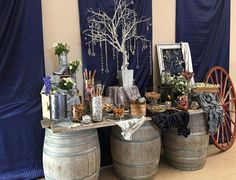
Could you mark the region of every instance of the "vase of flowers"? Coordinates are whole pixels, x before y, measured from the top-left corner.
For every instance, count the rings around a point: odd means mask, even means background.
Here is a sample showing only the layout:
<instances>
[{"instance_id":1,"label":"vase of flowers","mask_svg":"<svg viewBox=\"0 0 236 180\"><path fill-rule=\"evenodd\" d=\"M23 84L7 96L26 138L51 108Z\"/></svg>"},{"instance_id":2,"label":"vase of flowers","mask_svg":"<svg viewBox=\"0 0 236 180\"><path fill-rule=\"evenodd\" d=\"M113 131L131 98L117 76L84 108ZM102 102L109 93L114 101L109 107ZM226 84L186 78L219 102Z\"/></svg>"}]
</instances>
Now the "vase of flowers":
<instances>
[{"instance_id":1,"label":"vase of flowers","mask_svg":"<svg viewBox=\"0 0 236 180\"><path fill-rule=\"evenodd\" d=\"M180 109L187 110L188 108L188 95L191 91L191 87L189 85L188 81L184 76L180 75L181 76L173 76L171 79L171 84L174 95L174 96L177 100L177 107Z\"/></svg>"},{"instance_id":2,"label":"vase of flowers","mask_svg":"<svg viewBox=\"0 0 236 180\"><path fill-rule=\"evenodd\" d=\"M59 72L56 72L56 74L62 74L66 73L68 61L67 63L67 54L69 53L70 49L70 48L67 43L63 44L64 43L54 43L53 45L55 49L54 54L57 55L58 55L59 63L59 68L60 68Z\"/></svg>"},{"instance_id":3,"label":"vase of flowers","mask_svg":"<svg viewBox=\"0 0 236 180\"><path fill-rule=\"evenodd\" d=\"M68 67L68 71L75 83L77 82L76 79L76 73L81 65L82 64L80 60L81 59L76 59L78 60L75 60L70 63L69 63Z\"/></svg>"}]
</instances>

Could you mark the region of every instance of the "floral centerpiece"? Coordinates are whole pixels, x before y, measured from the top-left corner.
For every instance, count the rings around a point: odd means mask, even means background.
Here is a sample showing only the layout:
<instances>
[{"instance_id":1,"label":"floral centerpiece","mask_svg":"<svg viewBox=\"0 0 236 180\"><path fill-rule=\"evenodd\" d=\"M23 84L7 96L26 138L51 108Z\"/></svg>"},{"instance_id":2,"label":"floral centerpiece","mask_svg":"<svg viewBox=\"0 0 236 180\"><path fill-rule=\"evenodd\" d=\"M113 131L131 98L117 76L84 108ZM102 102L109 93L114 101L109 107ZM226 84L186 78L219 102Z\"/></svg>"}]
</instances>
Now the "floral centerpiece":
<instances>
[{"instance_id":1,"label":"floral centerpiece","mask_svg":"<svg viewBox=\"0 0 236 180\"><path fill-rule=\"evenodd\" d=\"M173 91L174 94L178 96L181 95L186 95L191 92L191 88L190 88L187 80L184 76L180 75L181 76L175 76L171 77L171 84Z\"/></svg>"},{"instance_id":2,"label":"floral centerpiece","mask_svg":"<svg viewBox=\"0 0 236 180\"><path fill-rule=\"evenodd\" d=\"M177 99L177 106L179 109L186 110L188 109L188 95L191 91L191 87L189 85L188 81L184 76L180 75L181 76L173 76L171 79L171 84L174 95Z\"/></svg>"},{"instance_id":3,"label":"floral centerpiece","mask_svg":"<svg viewBox=\"0 0 236 180\"><path fill-rule=\"evenodd\" d=\"M75 87L75 83L73 79L69 77L67 78L63 78L59 81L58 85L58 89L59 88L63 90L70 90L74 88Z\"/></svg>"},{"instance_id":4,"label":"floral centerpiece","mask_svg":"<svg viewBox=\"0 0 236 180\"><path fill-rule=\"evenodd\" d=\"M43 78L44 84L45 90L44 88L44 93L47 95L52 94L65 92L63 91L67 90L65 91L73 90L75 87L75 83L73 79L69 77L65 78L60 78L59 76L53 75L55 76L47 76Z\"/></svg>"}]
</instances>

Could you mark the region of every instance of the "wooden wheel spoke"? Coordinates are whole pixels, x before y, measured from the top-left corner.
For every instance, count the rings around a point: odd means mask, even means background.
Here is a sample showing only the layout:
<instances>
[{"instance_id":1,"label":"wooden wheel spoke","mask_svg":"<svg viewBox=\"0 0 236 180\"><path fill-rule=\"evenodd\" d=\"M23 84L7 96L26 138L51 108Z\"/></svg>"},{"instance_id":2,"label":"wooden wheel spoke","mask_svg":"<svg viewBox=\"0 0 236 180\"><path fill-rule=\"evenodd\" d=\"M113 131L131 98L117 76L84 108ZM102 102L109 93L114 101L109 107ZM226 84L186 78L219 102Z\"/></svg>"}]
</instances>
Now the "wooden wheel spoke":
<instances>
[{"instance_id":1,"label":"wooden wheel spoke","mask_svg":"<svg viewBox=\"0 0 236 180\"><path fill-rule=\"evenodd\" d=\"M224 103L224 107L225 106L231 103L232 101L233 103L236 99L234 98L233 98L228 101Z\"/></svg>"},{"instance_id":2,"label":"wooden wheel spoke","mask_svg":"<svg viewBox=\"0 0 236 180\"><path fill-rule=\"evenodd\" d=\"M230 86L224 98L224 101L222 102L225 102L229 95L231 91L232 87L233 86Z\"/></svg>"},{"instance_id":3,"label":"wooden wheel spoke","mask_svg":"<svg viewBox=\"0 0 236 180\"><path fill-rule=\"evenodd\" d=\"M224 147L225 137L225 132L222 124L221 126L220 124L221 134L222 147Z\"/></svg>"},{"instance_id":4,"label":"wooden wheel spoke","mask_svg":"<svg viewBox=\"0 0 236 180\"><path fill-rule=\"evenodd\" d=\"M227 141L230 142L232 135L231 127L229 125L227 119L225 119L224 128L225 128L226 136Z\"/></svg>"},{"instance_id":5,"label":"wooden wheel spoke","mask_svg":"<svg viewBox=\"0 0 236 180\"><path fill-rule=\"evenodd\" d=\"M228 111L232 113L236 113L236 111L228 109L229 108L226 109L225 107L225 111Z\"/></svg>"},{"instance_id":6,"label":"wooden wheel spoke","mask_svg":"<svg viewBox=\"0 0 236 180\"><path fill-rule=\"evenodd\" d=\"M218 144L219 140L220 130L220 127L219 127L216 134L216 141Z\"/></svg>"},{"instance_id":7,"label":"wooden wheel spoke","mask_svg":"<svg viewBox=\"0 0 236 180\"><path fill-rule=\"evenodd\" d=\"M228 127L224 126L225 130L226 134L225 132L226 136L226 141L228 145L230 141L230 137L228 133L227 128Z\"/></svg>"},{"instance_id":8,"label":"wooden wheel spoke","mask_svg":"<svg viewBox=\"0 0 236 180\"><path fill-rule=\"evenodd\" d=\"M223 85L222 87L223 83L223 71L221 71L220 74L220 87L221 95L223 95Z\"/></svg>"},{"instance_id":9,"label":"wooden wheel spoke","mask_svg":"<svg viewBox=\"0 0 236 180\"><path fill-rule=\"evenodd\" d=\"M225 110L225 114L232 124L235 126L235 123L227 112Z\"/></svg>"},{"instance_id":10,"label":"wooden wheel spoke","mask_svg":"<svg viewBox=\"0 0 236 180\"><path fill-rule=\"evenodd\" d=\"M226 116L224 117L224 121L228 128L231 128L230 124Z\"/></svg>"},{"instance_id":11,"label":"wooden wheel spoke","mask_svg":"<svg viewBox=\"0 0 236 180\"><path fill-rule=\"evenodd\" d=\"M214 84L214 81L211 74L210 79L212 84Z\"/></svg>"},{"instance_id":12,"label":"wooden wheel spoke","mask_svg":"<svg viewBox=\"0 0 236 180\"><path fill-rule=\"evenodd\" d=\"M215 76L216 84L219 84L218 77L217 70L213 71L215 72Z\"/></svg>"},{"instance_id":13,"label":"wooden wheel spoke","mask_svg":"<svg viewBox=\"0 0 236 180\"><path fill-rule=\"evenodd\" d=\"M223 93L224 95L226 90L228 79L229 76L227 75L225 79L223 91Z\"/></svg>"}]
</instances>

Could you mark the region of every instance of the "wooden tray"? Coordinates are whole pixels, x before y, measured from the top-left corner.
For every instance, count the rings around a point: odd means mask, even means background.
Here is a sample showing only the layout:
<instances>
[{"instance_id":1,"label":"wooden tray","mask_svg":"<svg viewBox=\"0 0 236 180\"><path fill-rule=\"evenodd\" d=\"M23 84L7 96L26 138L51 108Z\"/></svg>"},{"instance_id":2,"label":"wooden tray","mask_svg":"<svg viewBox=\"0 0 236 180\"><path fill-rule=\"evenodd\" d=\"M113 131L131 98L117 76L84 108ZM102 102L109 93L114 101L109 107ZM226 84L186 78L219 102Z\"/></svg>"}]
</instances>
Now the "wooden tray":
<instances>
[{"instance_id":1,"label":"wooden tray","mask_svg":"<svg viewBox=\"0 0 236 180\"><path fill-rule=\"evenodd\" d=\"M219 92L219 88L211 88L201 87L203 88L198 87L197 88L193 88L192 91L198 93L205 92L212 93Z\"/></svg>"}]
</instances>

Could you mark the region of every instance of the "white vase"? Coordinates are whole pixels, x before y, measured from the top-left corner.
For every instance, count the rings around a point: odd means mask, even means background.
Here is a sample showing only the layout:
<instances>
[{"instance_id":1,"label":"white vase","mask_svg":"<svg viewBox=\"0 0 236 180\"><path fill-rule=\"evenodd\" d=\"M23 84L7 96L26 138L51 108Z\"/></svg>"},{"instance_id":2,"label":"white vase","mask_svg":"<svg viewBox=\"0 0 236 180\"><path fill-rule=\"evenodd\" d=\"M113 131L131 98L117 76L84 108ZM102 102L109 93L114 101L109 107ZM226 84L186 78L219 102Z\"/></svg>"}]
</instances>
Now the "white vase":
<instances>
[{"instance_id":1,"label":"white vase","mask_svg":"<svg viewBox=\"0 0 236 180\"><path fill-rule=\"evenodd\" d=\"M119 71L118 72L119 85L123 87L129 87L133 86L133 76L134 70L132 69L121 69L123 70Z\"/></svg>"}]
</instances>

